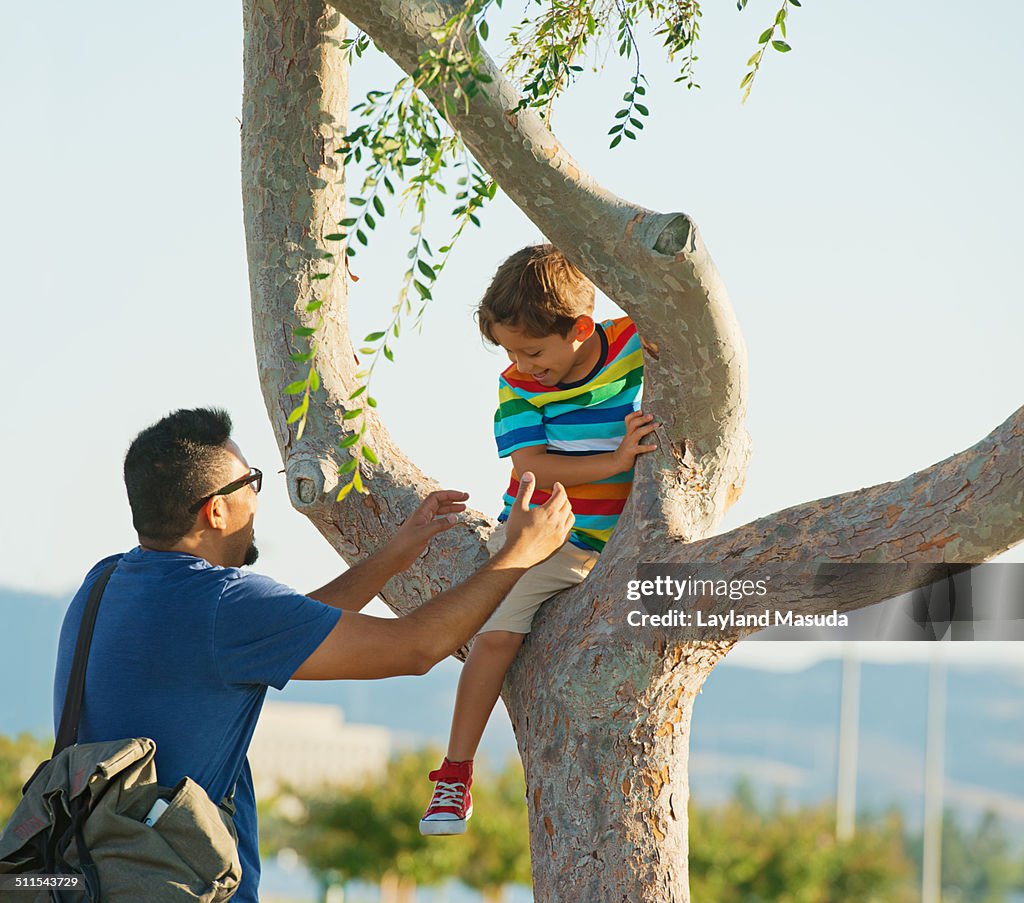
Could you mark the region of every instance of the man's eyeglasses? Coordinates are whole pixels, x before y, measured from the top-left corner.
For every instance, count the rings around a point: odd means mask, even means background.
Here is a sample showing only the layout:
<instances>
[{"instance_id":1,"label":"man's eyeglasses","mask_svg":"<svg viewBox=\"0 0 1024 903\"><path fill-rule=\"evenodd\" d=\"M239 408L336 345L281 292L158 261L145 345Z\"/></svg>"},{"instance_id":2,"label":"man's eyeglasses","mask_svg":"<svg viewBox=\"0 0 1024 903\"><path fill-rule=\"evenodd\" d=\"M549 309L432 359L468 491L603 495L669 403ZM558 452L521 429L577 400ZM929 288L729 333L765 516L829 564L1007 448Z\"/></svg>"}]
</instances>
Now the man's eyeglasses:
<instances>
[{"instance_id":1,"label":"man's eyeglasses","mask_svg":"<svg viewBox=\"0 0 1024 903\"><path fill-rule=\"evenodd\" d=\"M228 495L247 485L252 484L254 491L258 494L261 488L263 472L256 468L252 468L249 474L232 482L199 500L189 508L189 512L194 514L199 512L201 508L215 496Z\"/></svg>"}]
</instances>

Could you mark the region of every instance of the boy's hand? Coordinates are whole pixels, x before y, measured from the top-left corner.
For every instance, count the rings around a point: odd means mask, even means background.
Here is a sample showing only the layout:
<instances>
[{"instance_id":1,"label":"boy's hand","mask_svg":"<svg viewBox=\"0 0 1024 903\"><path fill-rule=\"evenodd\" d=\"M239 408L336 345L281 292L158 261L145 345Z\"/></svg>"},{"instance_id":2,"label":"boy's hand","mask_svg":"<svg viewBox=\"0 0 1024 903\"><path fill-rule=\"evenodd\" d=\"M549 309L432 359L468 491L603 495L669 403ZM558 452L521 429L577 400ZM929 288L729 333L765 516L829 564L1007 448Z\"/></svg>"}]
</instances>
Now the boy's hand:
<instances>
[{"instance_id":1,"label":"boy's hand","mask_svg":"<svg viewBox=\"0 0 1024 903\"><path fill-rule=\"evenodd\" d=\"M515 566L532 567L550 556L565 543L575 519L565 489L560 483L555 482L547 502L531 509L530 502L535 486L534 474L527 472L520 477L519 491L506 522L506 540L500 555L510 557Z\"/></svg>"},{"instance_id":2,"label":"boy's hand","mask_svg":"<svg viewBox=\"0 0 1024 903\"><path fill-rule=\"evenodd\" d=\"M641 444L641 440L661 425L653 422L653 416L637 411L631 413L624 418L626 433L620 444L614 453L617 462L621 465L620 472L626 471L632 468L636 457L641 454L656 451L659 446L652 444Z\"/></svg>"},{"instance_id":3,"label":"boy's hand","mask_svg":"<svg viewBox=\"0 0 1024 903\"><path fill-rule=\"evenodd\" d=\"M395 572L403 571L412 565L423 552L433 537L449 529L459 521L455 514L466 509L464 502L469 497L468 493L451 490L438 490L429 494L415 511L402 524L388 543L381 550L390 560Z\"/></svg>"}]
</instances>

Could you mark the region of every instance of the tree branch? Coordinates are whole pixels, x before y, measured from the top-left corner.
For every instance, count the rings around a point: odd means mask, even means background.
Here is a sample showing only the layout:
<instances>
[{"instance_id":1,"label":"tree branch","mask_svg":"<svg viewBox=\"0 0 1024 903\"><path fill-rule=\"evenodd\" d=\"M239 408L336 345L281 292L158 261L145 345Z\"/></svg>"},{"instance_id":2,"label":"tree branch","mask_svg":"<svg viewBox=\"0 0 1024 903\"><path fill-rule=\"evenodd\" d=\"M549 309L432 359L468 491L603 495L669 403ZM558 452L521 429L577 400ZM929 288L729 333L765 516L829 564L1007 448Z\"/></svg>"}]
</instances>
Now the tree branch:
<instances>
[{"instance_id":1,"label":"tree branch","mask_svg":"<svg viewBox=\"0 0 1024 903\"><path fill-rule=\"evenodd\" d=\"M332 271L332 263L324 260L322 236L336 231L344 212L344 181L339 159L333 155L346 131L348 106L346 57L340 46L347 24L335 10L316 0L279 4L248 1L244 4L245 31L242 148L242 190L255 341L261 387L285 466L291 500L346 560L358 559L380 546L429 491L437 487L394 445L382 423L370 411L367 434L381 461L368 472L373 495L335 503L339 467L349 456L335 445L353 423L343 419L358 367L348 332L347 287L341 266L327 280L312 280L314 274ZM387 586L384 595L396 610L409 610L442 589L466 579L486 557L480 536L492 522L481 514L466 512L467 527L449 531L434 541L429 555ZM285 422L297 399L283 392L299 370L287 355L307 349L292 333L295 326L316 327L323 316L315 337L321 390L312 398L304 437L296 440L296 427ZM308 313L305 306L316 296L325 301L319 311Z\"/></svg>"},{"instance_id":2,"label":"tree branch","mask_svg":"<svg viewBox=\"0 0 1024 903\"><path fill-rule=\"evenodd\" d=\"M531 109L516 111L521 96L485 54L478 67L492 77L468 103L443 104L444 86L430 94L438 110L448 109L448 121L500 186L552 242L562 248L601 289L633 317L646 343L645 406L663 425L659 438L663 449L642 459L624 521L647 539L672 535L695 539L708 535L741 491L749 454L749 439L743 425L747 390L745 346L722 282L692 220L680 213L657 214L619 199L593 182ZM458 8L449 2L441 6L428 0L331 0L408 74L416 70L421 55L438 47L430 33ZM629 529L617 530L612 547Z\"/></svg>"},{"instance_id":3,"label":"tree branch","mask_svg":"<svg viewBox=\"0 0 1024 903\"><path fill-rule=\"evenodd\" d=\"M728 562L738 575L753 574L767 563L789 562L826 563L978 564L989 560L1024 540L1024 406L973 447L900 480L814 501L777 512L722 535L689 544L674 544L660 560L666 563ZM922 569L893 569L884 581L844 585L827 597L814 594L811 584L789 587L794 597L802 596L793 611L808 614L856 609L911 590L920 584ZM726 600L708 611L742 610Z\"/></svg>"}]
</instances>

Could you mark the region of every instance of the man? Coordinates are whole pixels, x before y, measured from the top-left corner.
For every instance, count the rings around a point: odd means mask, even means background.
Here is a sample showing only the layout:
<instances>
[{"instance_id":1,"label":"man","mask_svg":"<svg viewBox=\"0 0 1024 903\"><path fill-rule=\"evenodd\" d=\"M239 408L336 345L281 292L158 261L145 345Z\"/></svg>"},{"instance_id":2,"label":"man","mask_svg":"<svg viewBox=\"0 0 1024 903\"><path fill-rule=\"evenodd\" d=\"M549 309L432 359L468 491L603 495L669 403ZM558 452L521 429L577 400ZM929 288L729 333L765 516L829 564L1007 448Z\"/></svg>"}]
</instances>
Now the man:
<instances>
[{"instance_id":1,"label":"man","mask_svg":"<svg viewBox=\"0 0 1024 903\"><path fill-rule=\"evenodd\" d=\"M246 754L268 686L281 689L291 679L353 679L424 673L473 637L522 574L564 544L573 520L566 494L558 484L549 502L530 510L533 480L526 480L508 521L505 547L465 583L439 595L402 619L383 619L357 614L391 577L415 561L432 537L454 525L468 495L451 491L433 492L384 547L321 588L302 595L265 577L238 570L256 560L253 519L262 478L230 438L231 421L222 410L178 410L136 436L125 457L124 476L139 547L104 560L92 568L70 605L61 631L54 689L54 724L59 723L78 631L89 590L101 572L116 560L118 564L103 595L91 648L78 742L82 743L141 736L155 739L157 777L170 787L188 774L217 802L233 791L243 877L234 901L256 903L260 868L255 800Z\"/></svg>"}]
</instances>

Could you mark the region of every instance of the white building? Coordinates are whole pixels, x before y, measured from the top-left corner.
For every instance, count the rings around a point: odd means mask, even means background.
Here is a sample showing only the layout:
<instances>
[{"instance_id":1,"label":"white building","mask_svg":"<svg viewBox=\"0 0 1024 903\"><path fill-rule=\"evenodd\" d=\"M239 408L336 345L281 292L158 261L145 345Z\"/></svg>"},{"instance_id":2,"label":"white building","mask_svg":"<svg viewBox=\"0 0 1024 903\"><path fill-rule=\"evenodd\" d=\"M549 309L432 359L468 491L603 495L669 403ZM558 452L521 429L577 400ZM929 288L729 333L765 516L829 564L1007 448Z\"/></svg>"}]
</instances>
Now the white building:
<instances>
[{"instance_id":1,"label":"white building","mask_svg":"<svg viewBox=\"0 0 1024 903\"><path fill-rule=\"evenodd\" d=\"M310 790L323 785L349 785L384 773L391 750L391 735L388 729L380 726L347 724L341 709L331 705L278 702L265 702L248 754L257 796L265 797L274 793L285 783L302 790Z\"/></svg>"}]
</instances>

